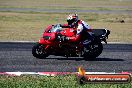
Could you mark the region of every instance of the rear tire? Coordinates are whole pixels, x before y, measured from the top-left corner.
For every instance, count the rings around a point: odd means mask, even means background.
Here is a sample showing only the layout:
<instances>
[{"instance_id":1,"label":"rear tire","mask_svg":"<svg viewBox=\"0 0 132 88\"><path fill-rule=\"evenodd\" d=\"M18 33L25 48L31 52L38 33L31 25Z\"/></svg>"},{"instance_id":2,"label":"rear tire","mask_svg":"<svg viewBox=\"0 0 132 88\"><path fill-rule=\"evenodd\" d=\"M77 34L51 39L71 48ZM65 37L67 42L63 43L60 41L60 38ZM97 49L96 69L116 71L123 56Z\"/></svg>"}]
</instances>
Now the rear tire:
<instances>
[{"instance_id":1,"label":"rear tire","mask_svg":"<svg viewBox=\"0 0 132 88\"><path fill-rule=\"evenodd\" d=\"M45 52L45 48L44 45L37 43L32 47L32 55L37 58L42 59L48 57L48 55L46 51Z\"/></svg>"},{"instance_id":2,"label":"rear tire","mask_svg":"<svg viewBox=\"0 0 132 88\"><path fill-rule=\"evenodd\" d=\"M93 60L101 54L103 50L103 46L102 43L97 43L93 44L87 45L91 48L87 49L87 47L85 51L84 49L84 59L87 60Z\"/></svg>"}]
</instances>

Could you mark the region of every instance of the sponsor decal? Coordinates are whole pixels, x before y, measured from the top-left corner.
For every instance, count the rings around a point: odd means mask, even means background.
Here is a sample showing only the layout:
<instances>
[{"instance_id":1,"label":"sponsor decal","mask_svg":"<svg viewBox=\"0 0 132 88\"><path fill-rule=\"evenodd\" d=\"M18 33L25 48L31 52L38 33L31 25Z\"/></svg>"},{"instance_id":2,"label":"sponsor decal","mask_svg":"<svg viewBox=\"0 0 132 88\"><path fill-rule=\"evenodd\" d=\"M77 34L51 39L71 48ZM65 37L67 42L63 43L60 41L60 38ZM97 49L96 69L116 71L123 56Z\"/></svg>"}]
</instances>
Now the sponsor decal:
<instances>
[{"instance_id":1,"label":"sponsor decal","mask_svg":"<svg viewBox=\"0 0 132 88\"><path fill-rule=\"evenodd\" d=\"M92 74L86 74L84 69L82 67L78 67L80 68L77 70L79 70L79 74L77 75L79 84L90 83L129 83L131 81L131 77L130 74L115 73L104 73L98 74L100 73Z\"/></svg>"}]
</instances>

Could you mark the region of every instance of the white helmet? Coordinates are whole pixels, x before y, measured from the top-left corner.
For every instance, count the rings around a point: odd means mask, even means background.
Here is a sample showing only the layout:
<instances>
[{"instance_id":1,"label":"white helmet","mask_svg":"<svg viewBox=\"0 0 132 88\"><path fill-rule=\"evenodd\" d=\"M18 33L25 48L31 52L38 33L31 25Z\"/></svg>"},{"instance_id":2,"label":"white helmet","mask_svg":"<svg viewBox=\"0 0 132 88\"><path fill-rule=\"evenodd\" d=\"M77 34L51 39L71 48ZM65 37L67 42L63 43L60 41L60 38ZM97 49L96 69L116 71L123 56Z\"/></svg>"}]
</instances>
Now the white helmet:
<instances>
[{"instance_id":1,"label":"white helmet","mask_svg":"<svg viewBox=\"0 0 132 88\"><path fill-rule=\"evenodd\" d=\"M67 18L68 25L72 25L70 24L75 23L78 21L78 15L76 14L70 14Z\"/></svg>"}]
</instances>

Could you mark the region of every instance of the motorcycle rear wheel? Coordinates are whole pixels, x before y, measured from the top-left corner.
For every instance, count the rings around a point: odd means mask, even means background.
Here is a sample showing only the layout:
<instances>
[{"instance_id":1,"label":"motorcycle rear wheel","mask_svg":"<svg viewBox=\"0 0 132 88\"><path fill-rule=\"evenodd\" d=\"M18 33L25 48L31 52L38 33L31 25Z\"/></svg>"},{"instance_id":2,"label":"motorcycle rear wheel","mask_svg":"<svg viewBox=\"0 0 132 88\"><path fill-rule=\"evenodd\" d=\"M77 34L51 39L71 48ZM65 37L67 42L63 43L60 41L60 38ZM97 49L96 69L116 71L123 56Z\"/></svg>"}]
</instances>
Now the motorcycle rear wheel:
<instances>
[{"instance_id":1,"label":"motorcycle rear wheel","mask_svg":"<svg viewBox=\"0 0 132 88\"><path fill-rule=\"evenodd\" d=\"M32 47L32 55L37 58L42 59L48 57L48 54L46 53L44 45L37 43Z\"/></svg>"},{"instance_id":2,"label":"motorcycle rear wheel","mask_svg":"<svg viewBox=\"0 0 132 88\"><path fill-rule=\"evenodd\" d=\"M84 59L87 60L93 60L101 54L103 50L103 47L102 43L95 43L97 44L89 45L90 47L90 49L84 50Z\"/></svg>"}]
</instances>

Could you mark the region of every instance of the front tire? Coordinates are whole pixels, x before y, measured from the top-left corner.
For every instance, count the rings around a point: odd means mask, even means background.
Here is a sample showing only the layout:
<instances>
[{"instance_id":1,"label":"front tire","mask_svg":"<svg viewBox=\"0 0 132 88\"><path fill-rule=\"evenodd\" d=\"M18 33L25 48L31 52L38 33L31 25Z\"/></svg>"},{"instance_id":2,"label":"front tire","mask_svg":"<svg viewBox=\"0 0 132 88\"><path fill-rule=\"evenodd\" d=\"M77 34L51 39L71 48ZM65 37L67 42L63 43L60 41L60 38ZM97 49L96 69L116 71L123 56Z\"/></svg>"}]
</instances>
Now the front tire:
<instances>
[{"instance_id":1,"label":"front tire","mask_svg":"<svg viewBox=\"0 0 132 88\"><path fill-rule=\"evenodd\" d=\"M45 52L45 48L44 45L37 43L32 47L32 55L37 58L42 59L48 57L48 55L46 51Z\"/></svg>"}]
</instances>

